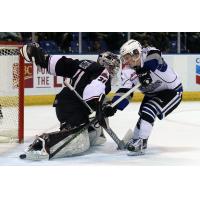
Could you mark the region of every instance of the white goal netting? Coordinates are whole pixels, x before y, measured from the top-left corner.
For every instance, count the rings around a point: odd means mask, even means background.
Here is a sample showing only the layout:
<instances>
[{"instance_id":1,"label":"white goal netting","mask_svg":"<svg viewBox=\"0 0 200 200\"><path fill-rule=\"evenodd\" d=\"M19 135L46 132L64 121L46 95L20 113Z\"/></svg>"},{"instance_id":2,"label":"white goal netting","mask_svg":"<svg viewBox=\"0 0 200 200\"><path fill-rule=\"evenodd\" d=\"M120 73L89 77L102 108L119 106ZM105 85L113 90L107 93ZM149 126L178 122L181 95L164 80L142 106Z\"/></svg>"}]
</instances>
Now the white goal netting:
<instances>
[{"instance_id":1,"label":"white goal netting","mask_svg":"<svg viewBox=\"0 0 200 200\"><path fill-rule=\"evenodd\" d=\"M2 115L0 115L0 142L17 142L22 140L23 136L23 120L23 110L22 105L23 107L23 90L22 85L20 81L23 81L23 73L21 73L23 67L20 59L19 52L19 46L8 46L0 46L0 99L1 111Z\"/></svg>"}]
</instances>

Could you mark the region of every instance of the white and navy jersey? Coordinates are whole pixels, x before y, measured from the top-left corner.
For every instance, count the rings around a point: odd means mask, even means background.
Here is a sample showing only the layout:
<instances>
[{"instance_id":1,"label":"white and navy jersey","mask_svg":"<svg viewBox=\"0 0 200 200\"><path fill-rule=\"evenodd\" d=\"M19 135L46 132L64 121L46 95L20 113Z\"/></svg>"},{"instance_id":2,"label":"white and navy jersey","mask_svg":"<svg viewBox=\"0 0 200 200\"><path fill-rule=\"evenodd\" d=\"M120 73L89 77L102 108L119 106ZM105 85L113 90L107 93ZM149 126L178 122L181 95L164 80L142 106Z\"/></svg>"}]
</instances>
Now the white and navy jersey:
<instances>
[{"instance_id":1,"label":"white and navy jersey","mask_svg":"<svg viewBox=\"0 0 200 200\"><path fill-rule=\"evenodd\" d=\"M166 63L161 55L161 51L153 47L142 48L141 64L141 68L142 67L144 71L149 71L152 81L147 87L142 86L138 89L145 95L148 96L152 96L156 95L156 93L161 91L170 89L175 90L178 92L182 92L182 85L180 80L178 76L174 70ZM121 77L121 87L117 92L116 96L120 96L125 92L131 88L139 83L139 79L137 76L136 71L132 68L126 65L122 68ZM129 98L128 100L127 98L126 103L120 108L123 109L128 103ZM116 100L119 97L115 97Z\"/></svg>"},{"instance_id":2,"label":"white and navy jersey","mask_svg":"<svg viewBox=\"0 0 200 200\"><path fill-rule=\"evenodd\" d=\"M80 60L69 58L65 56L55 55L49 57L48 68L48 73L49 73L55 76L61 76L65 78L70 78L71 80L71 84L75 89L83 98L85 101L89 101L93 99L95 99L99 97L101 93L107 94L110 92L111 88L111 82L109 73L106 68L103 67L97 63L93 61L87 60Z\"/></svg>"}]
</instances>

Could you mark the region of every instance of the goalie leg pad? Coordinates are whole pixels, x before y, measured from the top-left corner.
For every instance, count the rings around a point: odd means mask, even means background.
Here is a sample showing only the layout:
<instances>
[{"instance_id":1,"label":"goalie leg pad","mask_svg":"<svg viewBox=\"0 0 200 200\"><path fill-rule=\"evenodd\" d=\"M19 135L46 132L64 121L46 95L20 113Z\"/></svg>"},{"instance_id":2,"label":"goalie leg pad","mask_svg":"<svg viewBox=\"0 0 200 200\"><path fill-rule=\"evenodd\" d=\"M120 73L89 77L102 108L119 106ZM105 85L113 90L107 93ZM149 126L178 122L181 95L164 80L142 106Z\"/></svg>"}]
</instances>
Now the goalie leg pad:
<instances>
[{"instance_id":1,"label":"goalie leg pad","mask_svg":"<svg viewBox=\"0 0 200 200\"><path fill-rule=\"evenodd\" d=\"M98 126L96 123L95 125L91 125L88 129L90 144L92 146L101 145L105 143L106 142L106 138L103 132L102 126L101 128L98 123Z\"/></svg>"},{"instance_id":2,"label":"goalie leg pad","mask_svg":"<svg viewBox=\"0 0 200 200\"><path fill-rule=\"evenodd\" d=\"M29 146L27 150L25 150L26 158L27 159L32 160L36 160L49 159L51 154L54 152L65 143L68 141L70 142L56 154L55 154L53 158L63 157L75 155L80 154L84 152L89 149L90 145L88 131L87 129L83 128L84 126L68 131L65 131L65 130L52 133L44 134L40 136L36 136L36 138L33 143Z\"/></svg>"},{"instance_id":3,"label":"goalie leg pad","mask_svg":"<svg viewBox=\"0 0 200 200\"><path fill-rule=\"evenodd\" d=\"M67 145L52 158L59 158L71 156L79 155L83 153L89 149L90 145L89 137L88 132L89 131L85 130L83 132L79 134ZM68 140L70 140L70 137L74 136L72 135L69 136L61 141L50 148L50 153L54 152L57 149Z\"/></svg>"}]
</instances>

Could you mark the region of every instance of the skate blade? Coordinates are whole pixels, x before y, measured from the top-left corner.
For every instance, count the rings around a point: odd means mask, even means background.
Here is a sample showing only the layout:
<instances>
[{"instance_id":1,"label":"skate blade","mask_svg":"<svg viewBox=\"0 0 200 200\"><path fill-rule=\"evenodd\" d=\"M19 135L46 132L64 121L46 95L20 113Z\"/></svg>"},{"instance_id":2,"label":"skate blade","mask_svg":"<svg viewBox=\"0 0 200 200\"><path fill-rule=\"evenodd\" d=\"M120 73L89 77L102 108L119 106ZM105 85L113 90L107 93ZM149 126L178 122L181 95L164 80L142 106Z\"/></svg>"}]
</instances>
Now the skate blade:
<instances>
[{"instance_id":1,"label":"skate blade","mask_svg":"<svg viewBox=\"0 0 200 200\"><path fill-rule=\"evenodd\" d=\"M127 152L127 155L130 156L138 156L146 154L145 153L144 149L143 151L134 152L130 151Z\"/></svg>"}]
</instances>

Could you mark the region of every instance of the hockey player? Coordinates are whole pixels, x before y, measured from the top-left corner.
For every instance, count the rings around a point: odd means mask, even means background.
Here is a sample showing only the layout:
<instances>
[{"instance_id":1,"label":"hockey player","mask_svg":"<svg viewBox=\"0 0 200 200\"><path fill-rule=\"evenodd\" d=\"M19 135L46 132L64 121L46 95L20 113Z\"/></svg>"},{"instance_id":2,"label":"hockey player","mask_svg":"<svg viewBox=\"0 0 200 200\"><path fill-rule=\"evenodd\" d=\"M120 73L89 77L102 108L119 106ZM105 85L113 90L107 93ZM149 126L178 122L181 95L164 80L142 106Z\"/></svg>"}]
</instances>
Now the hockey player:
<instances>
[{"instance_id":1,"label":"hockey player","mask_svg":"<svg viewBox=\"0 0 200 200\"><path fill-rule=\"evenodd\" d=\"M147 141L151 133L156 117L161 120L174 110L180 103L182 99L182 92L183 90L181 82L177 75L174 71L164 60L161 54L161 51L153 47L142 48L141 44L137 41L132 39L123 44L120 50L120 55L124 66L121 74L122 86L116 93L112 101L116 101L122 94L131 88L139 83L142 85L138 88L144 95L144 97L139 110L139 118L135 127L131 132L130 139L127 145L128 155L134 155L143 154L147 146ZM118 105L117 109L122 110L128 105L130 99L126 98Z\"/></svg>"},{"instance_id":2,"label":"hockey player","mask_svg":"<svg viewBox=\"0 0 200 200\"><path fill-rule=\"evenodd\" d=\"M117 55L110 52L105 52L99 55L97 61L72 59L65 56L51 55L46 55L38 44L31 44L27 45L24 45L20 51L23 57L29 62L33 62L39 67L46 70L50 74L70 79L70 84L75 91L66 86L62 90L58 95L57 93L54 103L57 117L60 122L60 132L40 135L36 137L35 141L31 144L26 152L26 159L39 160L45 158L49 158L50 155L58 149L77 132L82 132L69 143L69 144L65 146L55 154L54 158L59 157L63 157L80 154L88 150L91 145L97 145L105 142L105 137L103 134L102 130L98 124L89 126L89 128L84 128L90 121L89 117L90 112L85 103L89 105L94 110L96 110L98 99L101 94L108 94L111 89L111 78L115 76L119 68L120 61ZM104 109L105 115L113 115L113 110L110 110L108 105L108 110L106 110L106 105ZM77 96L78 94L82 99L82 101Z\"/></svg>"}]
</instances>

